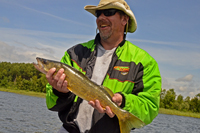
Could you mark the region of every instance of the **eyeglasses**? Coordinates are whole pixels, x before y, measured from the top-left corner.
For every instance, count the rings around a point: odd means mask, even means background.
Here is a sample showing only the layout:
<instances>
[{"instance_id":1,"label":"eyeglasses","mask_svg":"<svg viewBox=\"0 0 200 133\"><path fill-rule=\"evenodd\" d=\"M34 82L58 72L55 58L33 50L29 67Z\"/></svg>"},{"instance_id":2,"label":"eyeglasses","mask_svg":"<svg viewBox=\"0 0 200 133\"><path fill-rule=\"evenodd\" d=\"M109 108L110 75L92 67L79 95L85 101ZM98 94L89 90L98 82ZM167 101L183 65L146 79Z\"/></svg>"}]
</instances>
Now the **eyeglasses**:
<instances>
[{"instance_id":1,"label":"eyeglasses","mask_svg":"<svg viewBox=\"0 0 200 133\"><path fill-rule=\"evenodd\" d=\"M97 18L103 13L105 16L111 16L115 15L116 12L120 10L114 9L106 9L104 10L96 10L96 13L95 14Z\"/></svg>"}]
</instances>

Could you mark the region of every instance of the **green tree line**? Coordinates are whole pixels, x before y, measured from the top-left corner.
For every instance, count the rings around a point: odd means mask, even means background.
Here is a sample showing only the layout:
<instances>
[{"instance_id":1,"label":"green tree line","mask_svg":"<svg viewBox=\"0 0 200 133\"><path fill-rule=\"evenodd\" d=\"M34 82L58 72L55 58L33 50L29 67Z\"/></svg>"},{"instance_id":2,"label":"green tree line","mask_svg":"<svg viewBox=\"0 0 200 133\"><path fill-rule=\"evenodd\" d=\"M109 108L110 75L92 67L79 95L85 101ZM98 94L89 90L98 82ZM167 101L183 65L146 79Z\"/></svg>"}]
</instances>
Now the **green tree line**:
<instances>
[{"instance_id":1,"label":"green tree line","mask_svg":"<svg viewBox=\"0 0 200 133\"><path fill-rule=\"evenodd\" d=\"M36 69L35 68L32 63L15 63L5 62L1 62L0 65L0 87L3 87L13 89L26 90L38 92L46 92L46 88L45 87L47 83L47 81L45 75L40 72Z\"/></svg>"},{"instance_id":2,"label":"green tree line","mask_svg":"<svg viewBox=\"0 0 200 133\"><path fill-rule=\"evenodd\" d=\"M45 87L47 83L47 81L45 75L40 72L36 69L34 67L32 63L16 63L4 62L0 62L0 87L3 87L13 89L25 90L45 93L46 92L46 88ZM195 96L196 97L190 98L189 96L184 99L182 95L177 96L174 90L175 89L168 89L170 90L162 89L160 103L160 107L162 108L169 109L173 109L181 111L187 111L196 112L200 113L200 93Z\"/></svg>"},{"instance_id":3,"label":"green tree line","mask_svg":"<svg viewBox=\"0 0 200 133\"><path fill-rule=\"evenodd\" d=\"M200 113L200 93L195 96L196 97L191 98L188 96L185 98L184 99L182 95L179 95L177 96L174 90L175 89L168 89L170 90L163 89L161 93L160 106L162 108L169 109L173 109L186 112L190 111L188 112Z\"/></svg>"}]
</instances>

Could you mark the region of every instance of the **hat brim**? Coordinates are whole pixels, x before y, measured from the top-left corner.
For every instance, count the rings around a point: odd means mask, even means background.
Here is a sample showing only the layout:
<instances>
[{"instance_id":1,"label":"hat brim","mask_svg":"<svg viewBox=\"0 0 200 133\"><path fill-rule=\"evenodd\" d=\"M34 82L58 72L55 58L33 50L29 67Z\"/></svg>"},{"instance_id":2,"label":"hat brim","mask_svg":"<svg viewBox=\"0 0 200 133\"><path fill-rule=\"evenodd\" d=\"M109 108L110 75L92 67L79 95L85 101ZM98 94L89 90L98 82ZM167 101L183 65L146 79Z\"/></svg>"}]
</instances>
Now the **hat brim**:
<instances>
[{"instance_id":1,"label":"hat brim","mask_svg":"<svg viewBox=\"0 0 200 133\"><path fill-rule=\"evenodd\" d=\"M135 17L133 13L130 9L126 9L123 4L122 4L118 2L113 2L115 3L110 3L103 5L94 6L92 5L88 5L84 7L85 10L91 13L95 16L96 9L97 10L112 9L117 9L122 11L129 16L129 19L128 32L135 32L135 31L137 28L137 23Z\"/></svg>"}]
</instances>

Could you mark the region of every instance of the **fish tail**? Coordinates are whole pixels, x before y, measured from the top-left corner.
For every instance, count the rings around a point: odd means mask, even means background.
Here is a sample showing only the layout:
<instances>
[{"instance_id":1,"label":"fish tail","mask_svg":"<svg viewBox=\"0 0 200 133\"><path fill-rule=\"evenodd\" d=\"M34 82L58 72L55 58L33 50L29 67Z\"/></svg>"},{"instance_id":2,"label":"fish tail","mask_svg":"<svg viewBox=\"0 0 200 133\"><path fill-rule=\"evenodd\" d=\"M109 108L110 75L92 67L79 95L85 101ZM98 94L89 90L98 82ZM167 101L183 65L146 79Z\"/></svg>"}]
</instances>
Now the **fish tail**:
<instances>
[{"instance_id":1,"label":"fish tail","mask_svg":"<svg viewBox=\"0 0 200 133\"><path fill-rule=\"evenodd\" d=\"M123 133L130 133L131 129L136 128L140 128L144 126L146 124L134 115L127 111L122 113L124 114L119 116L121 116L120 118L118 115L119 124L120 128L120 132Z\"/></svg>"}]
</instances>

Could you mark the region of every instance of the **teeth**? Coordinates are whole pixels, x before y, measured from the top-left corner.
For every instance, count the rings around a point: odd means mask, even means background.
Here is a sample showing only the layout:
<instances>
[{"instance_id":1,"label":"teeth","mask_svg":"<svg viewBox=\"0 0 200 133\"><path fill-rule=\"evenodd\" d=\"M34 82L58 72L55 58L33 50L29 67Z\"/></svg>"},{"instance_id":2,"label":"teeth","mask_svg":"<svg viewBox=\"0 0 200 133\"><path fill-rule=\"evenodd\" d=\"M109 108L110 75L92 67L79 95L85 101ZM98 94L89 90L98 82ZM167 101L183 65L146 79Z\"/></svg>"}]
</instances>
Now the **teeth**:
<instances>
[{"instance_id":1,"label":"teeth","mask_svg":"<svg viewBox=\"0 0 200 133\"><path fill-rule=\"evenodd\" d=\"M101 27L106 27L108 25L101 25Z\"/></svg>"}]
</instances>

